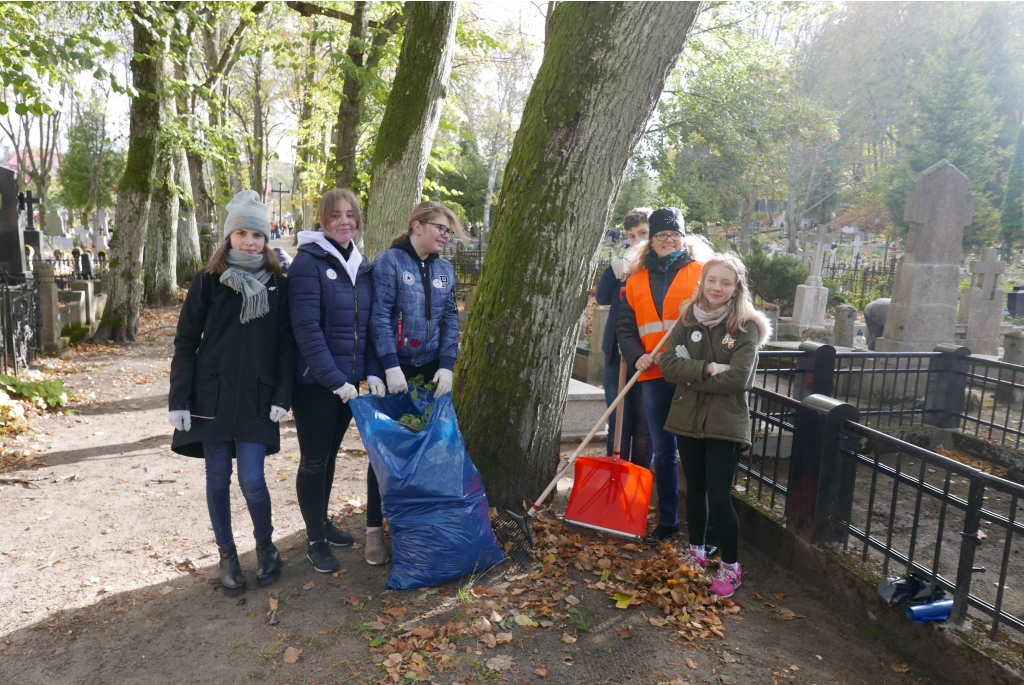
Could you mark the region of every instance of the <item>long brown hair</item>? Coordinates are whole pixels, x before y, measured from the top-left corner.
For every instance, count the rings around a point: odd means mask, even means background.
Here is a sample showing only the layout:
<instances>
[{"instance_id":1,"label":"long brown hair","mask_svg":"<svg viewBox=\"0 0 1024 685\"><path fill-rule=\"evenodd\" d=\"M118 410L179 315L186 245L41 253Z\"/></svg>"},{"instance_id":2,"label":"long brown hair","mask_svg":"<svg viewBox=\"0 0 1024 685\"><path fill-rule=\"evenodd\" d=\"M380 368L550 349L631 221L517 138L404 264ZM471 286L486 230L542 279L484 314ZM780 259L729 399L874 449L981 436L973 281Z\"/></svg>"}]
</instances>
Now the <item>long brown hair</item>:
<instances>
[{"instance_id":1,"label":"long brown hair","mask_svg":"<svg viewBox=\"0 0 1024 685\"><path fill-rule=\"evenodd\" d=\"M412 234L414 222L427 223L442 214L449 222L449 226L464 243L468 245L468 240L456 215L451 209L439 203L431 201L423 201L415 207L408 221L407 230L392 240L391 246L395 246Z\"/></svg>"},{"instance_id":2,"label":"long brown hair","mask_svg":"<svg viewBox=\"0 0 1024 685\"><path fill-rule=\"evenodd\" d=\"M725 321L727 332L732 333L739 331L746 332L742 325L759 315L752 303L746 276L746 268L741 258L733 252L715 254L704 263L701 275L701 280L692 297L680 306L680 322L685 326L692 328L695 324L687 319L687 315L690 311L694 303L699 303L706 312L712 309L704 293L704 281L709 270L717 266L724 266L732 270L736 276L736 290L731 302L731 310Z\"/></svg>"},{"instance_id":3,"label":"long brown hair","mask_svg":"<svg viewBox=\"0 0 1024 685\"><path fill-rule=\"evenodd\" d=\"M230 248L230 233L211 257L204 269L205 272L216 275L223 274L228 267L227 261ZM280 262L276 253L267 240L262 253L265 259L265 267L279 277L282 275Z\"/></svg>"},{"instance_id":4,"label":"long brown hair","mask_svg":"<svg viewBox=\"0 0 1024 685\"><path fill-rule=\"evenodd\" d=\"M314 226L313 230L322 232L324 227L329 220L335 209L342 201L347 202L352 209L355 216L356 223L355 238L359 238L362 234L364 221L358 197L350 189L340 188L333 188L323 194L319 203L317 221Z\"/></svg>"}]
</instances>

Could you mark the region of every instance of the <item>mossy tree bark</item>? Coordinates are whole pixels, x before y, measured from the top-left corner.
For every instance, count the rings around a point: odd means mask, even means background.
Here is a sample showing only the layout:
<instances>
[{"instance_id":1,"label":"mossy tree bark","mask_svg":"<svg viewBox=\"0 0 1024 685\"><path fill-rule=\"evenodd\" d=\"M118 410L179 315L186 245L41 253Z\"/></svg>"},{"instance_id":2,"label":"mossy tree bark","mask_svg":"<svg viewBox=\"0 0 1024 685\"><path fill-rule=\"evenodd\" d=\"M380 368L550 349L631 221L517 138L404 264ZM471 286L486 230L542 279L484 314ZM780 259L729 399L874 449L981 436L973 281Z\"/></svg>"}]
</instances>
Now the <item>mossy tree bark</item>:
<instances>
[{"instance_id":1,"label":"mossy tree bark","mask_svg":"<svg viewBox=\"0 0 1024 685\"><path fill-rule=\"evenodd\" d=\"M136 339L143 302L142 266L144 243L147 230L162 114L161 98L166 46L153 24L153 13L146 3L139 2L132 5L133 49L131 71L136 95L131 99L129 141L125 170L118 185L115 209L115 223L110 254L110 290L106 307L94 340L101 342L112 340L122 342Z\"/></svg>"},{"instance_id":2,"label":"mossy tree bark","mask_svg":"<svg viewBox=\"0 0 1024 685\"><path fill-rule=\"evenodd\" d=\"M599 244L632 155L700 8L700 3L560 2L550 17L549 40L506 166L504 185L497 202L490 241L459 358L453 394L467 448L481 472L492 506L517 506L521 495L536 497L553 475L558 462L560 432L580 321L596 265Z\"/></svg>"},{"instance_id":3,"label":"mossy tree bark","mask_svg":"<svg viewBox=\"0 0 1024 685\"><path fill-rule=\"evenodd\" d=\"M179 213L176 156L175 151L161 142L155 174L145 245L143 269L145 301L152 306L165 306L175 301L177 285L177 234ZM175 114L176 109L171 98L164 98L164 118L169 121Z\"/></svg>"},{"instance_id":4,"label":"mossy tree bark","mask_svg":"<svg viewBox=\"0 0 1024 685\"><path fill-rule=\"evenodd\" d=\"M456 2L409 2L405 4L406 28L398 66L377 136L372 165L372 177L367 208L364 237L365 253L371 257L387 247L393 237L403 230L413 207L420 201L424 176L447 90L454 52L458 10Z\"/></svg>"},{"instance_id":5,"label":"mossy tree bark","mask_svg":"<svg viewBox=\"0 0 1024 685\"><path fill-rule=\"evenodd\" d=\"M176 150L176 184L178 188L178 215L176 272L177 284L182 287L193 278L196 272L202 268L203 264L195 201L189 161L183 147Z\"/></svg>"}]
</instances>

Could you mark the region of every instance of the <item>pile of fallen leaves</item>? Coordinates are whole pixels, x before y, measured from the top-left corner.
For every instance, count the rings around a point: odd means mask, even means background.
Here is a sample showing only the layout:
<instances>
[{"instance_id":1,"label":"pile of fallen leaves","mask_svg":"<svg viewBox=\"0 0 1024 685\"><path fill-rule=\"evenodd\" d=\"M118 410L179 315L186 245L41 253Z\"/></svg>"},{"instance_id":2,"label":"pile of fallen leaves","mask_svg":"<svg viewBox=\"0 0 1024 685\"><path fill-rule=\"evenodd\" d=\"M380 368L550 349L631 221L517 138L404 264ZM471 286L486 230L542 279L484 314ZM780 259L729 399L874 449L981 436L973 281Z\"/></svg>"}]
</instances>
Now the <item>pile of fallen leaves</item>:
<instances>
[{"instance_id":1,"label":"pile of fallen leaves","mask_svg":"<svg viewBox=\"0 0 1024 685\"><path fill-rule=\"evenodd\" d=\"M1006 472L1000 470L993 466L987 462L970 458L959 451L945 449L941 444L935 448L935 452L941 455L977 469L982 472L1002 478L1006 476Z\"/></svg>"},{"instance_id":2,"label":"pile of fallen leaves","mask_svg":"<svg viewBox=\"0 0 1024 685\"><path fill-rule=\"evenodd\" d=\"M534 519L534 534L537 545L532 554L537 564L526 573L508 573L491 583L462 587L454 596L446 596L437 588L426 589L408 604L425 607L429 598L440 593L441 605L456 610L456 617L440 626L423 625L424 616L405 620L409 610L405 604L394 602L364 626L373 660L388 672L383 684L430 678L429 674L455 668L457 655L484 652L483 663L490 670L518 675L512 657L498 653L488 658L486 651L513 644L522 648L522 640L535 631L564 628L584 603L573 589L580 584L568 575L591 574L594 580L584 579L586 588L601 591L620 611L646 604L659 614L646 619L654 627L670 629L669 639L702 640L724 636L724 617L740 618L744 603L711 595L706 589L709 582L703 571L685 564L669 544L655 549L591 533L579 534L553 518ZM561 641L571 645L577 640L570 632L563 632ZM353 597L343 600L361 608L363 598ZM620 629L621 639L632 638L630 627ZM532 672L542 678L548 675L543 667Z\"/></svg>"},{"instance_id":3,"label":"pile of fallen leaves","mask_svg":"<svg viewBox=\"0 0 1024 685\"><path fill-rule=\"evenodd\" d=\"M146 309L142 312L139 323L139 338L171 337L175 335L180 308L175 306Z\"/></svg>"}]
</instances>

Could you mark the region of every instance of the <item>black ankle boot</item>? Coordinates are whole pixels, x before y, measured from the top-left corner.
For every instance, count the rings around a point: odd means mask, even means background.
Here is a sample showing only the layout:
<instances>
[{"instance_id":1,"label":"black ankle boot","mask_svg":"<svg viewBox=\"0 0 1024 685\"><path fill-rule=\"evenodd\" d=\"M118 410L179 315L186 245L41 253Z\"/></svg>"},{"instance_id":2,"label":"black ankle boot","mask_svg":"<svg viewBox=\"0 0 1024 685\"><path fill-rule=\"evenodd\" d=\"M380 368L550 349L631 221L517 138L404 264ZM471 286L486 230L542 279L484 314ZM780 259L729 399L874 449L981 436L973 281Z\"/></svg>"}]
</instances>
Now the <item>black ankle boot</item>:
<instances>
[{"instance_id":1,"label":"black ankle boot","mask_svg":"<svg viewBox=\"0 0 1024 685\"><path fill-rule=\"evenodd\" d=\"M273 582L279 578L281 571L281 559L278 550L269 537L267 540L256 540L256 548L258 563L257 580L259 586L267 585Z\"/></svg>"},{"instance_id":2,"label":"black ankle boot","mask_svg":"<svg viewBox=\"0 0 1024 685\"><path fill-rule=\"evenodd\" d=\"M236 546L233 544L227 547L219 547L220 559L220 581L223 593L229 596L234 596L244 593L246 588L245 579L240 566Z\"/></svg>"}]
</instances>

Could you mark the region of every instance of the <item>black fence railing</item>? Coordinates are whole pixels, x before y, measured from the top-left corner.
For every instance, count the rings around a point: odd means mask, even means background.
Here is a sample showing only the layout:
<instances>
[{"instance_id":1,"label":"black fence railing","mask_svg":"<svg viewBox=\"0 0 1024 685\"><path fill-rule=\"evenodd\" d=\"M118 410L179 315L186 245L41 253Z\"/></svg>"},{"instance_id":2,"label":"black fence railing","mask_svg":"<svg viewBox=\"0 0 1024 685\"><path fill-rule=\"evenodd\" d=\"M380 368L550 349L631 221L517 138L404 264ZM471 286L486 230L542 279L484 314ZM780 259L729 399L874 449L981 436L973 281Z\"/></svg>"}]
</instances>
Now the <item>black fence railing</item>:
<instances>
[{"instance_id":1,"label":"black fence railing","mask_svg":"<svg viewBox=\"0 0 1024 685\"><path fill-rule=\"evenodd\" d=\"M1015 540L1024 530L1016 512L1024 487L846 419L839 425L840 471L854 474L852 480L842 483L840 490L847 496L837 501L833 519L844 529L843 549L855 548L862 564L880 564L882 575L889 575L894 565L925 578L951 592L955 603L951 620L962 624L970 607L991 618L990 638L995 639L1002 623L1024 632L1024 598L1014 586L1024 572L1024 562L1019 558L1020 546ZM977 574L985 574L982 582L972 582Z\"/></svg>"},{"instance_id":2,"label":"black fence railing","mask_svg":"<svg viewBox=\"0 0 1024 685\"><path fill-rule=\"evenodd\" d=\"M908 352L888 353L866 352L836 353L831 392L824 394L858 406L863 423L885 428L897 428L926 423L926 404L934 374L932 363L942 355L938 352Z\"/></svg>"},{"instance_id":3,"label":"black fence railing","mask_svg":"<svg viewBox=\"0 0 1024 685\"><path fill-rule=\"evenodd\" d=\"M954 408L960 421L960 430L999 444L1019 449L1024 438L1024 367L1007 363L971 356L959 361L954 370L957 386L962 385L962 400L958 408Z\"/></svg>"},{"instance_id":4,"label":"black fence railing","mask_svg":"<svg viewBox=\"0 0 1024 685\"><path fill-rule=\"evenodd\" d=\"M0 330L2 330L2 355L0 355L0 368L4 374L19 375L41 351L41 327L42 323L38 281L34 279L19 283L13 281L5 271L0 270Z\"/></svg>"},{"instance_id":5,"label":"black fence railing","mask_svg":"<svg viewBox=\"0 0 1024 685\"><path fill-rule=\"evenodd\" d=\"M456 298L462 301L466 298L470 289L478 284L484 257L484 252L477 244L466 248L461 242L456 242L454 247L444 253L443 257L453 264L456 277Z\"/></svg>"},{"instance_id":6,"label":"black fence railing","mask_svg":"<svg viewBox=\"0 0 1024 685\"><path fill-rule=\"evenodd\" d=\"M895 275L897 260L894 259L883 265L867 262L858 257L849 260L837 261L824 264L822 268L822 277L831 281L838 285L839 293L856 303L860 309L871 300L890 296Z\"/></svg>"},{"instance_id":7,"label":"black fence railing","mask_svg":"<svg viewBox=\"0 0 1024 685\"><path fill-rule=\"evenodd\" d=\"M987 627L993 640L1008 628L1024 634L1024 593L1018 592L1015 581L1024 576L1024 559L1019 555L1024 524L1019 520L1018 507L1024 493L1024 486L982 472L970 466L911 444L862 424L857 406L815 393L799 401L756 386L749 393L753 446L738 468L736 494L779 520L783 515L787 530L815 545L832 545L844 553L845 563L857 564L879 577L908 571L928 578L951 593L955 604L950 620L961 625L972 611L990 622Z\"/></svg>"}]
</instances>

